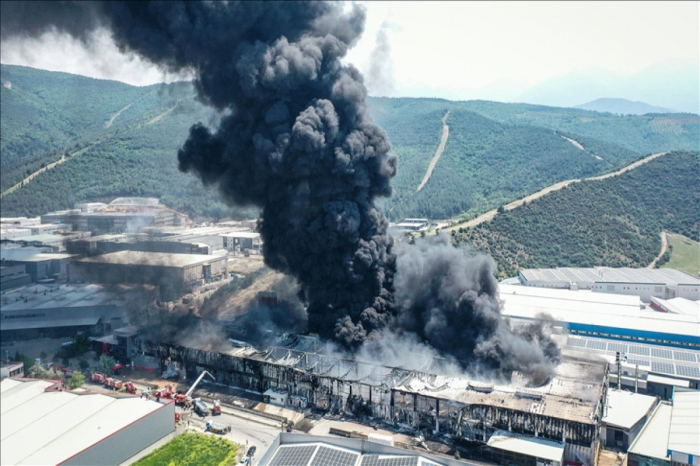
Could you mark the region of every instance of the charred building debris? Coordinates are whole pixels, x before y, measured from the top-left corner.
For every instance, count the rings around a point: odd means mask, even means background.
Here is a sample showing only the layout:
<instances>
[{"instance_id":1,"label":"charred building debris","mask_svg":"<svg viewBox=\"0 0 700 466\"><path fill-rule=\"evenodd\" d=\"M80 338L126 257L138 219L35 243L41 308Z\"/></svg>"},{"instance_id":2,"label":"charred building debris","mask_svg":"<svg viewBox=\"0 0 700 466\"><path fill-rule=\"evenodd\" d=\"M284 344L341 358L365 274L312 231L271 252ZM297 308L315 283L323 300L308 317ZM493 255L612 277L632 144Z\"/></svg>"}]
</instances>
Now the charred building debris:
<instances>
[{"instance_id":1,"label":"charred building debris","mask_svg":"<svg viewBox=\"0 0 700 466\"><path fill-rule=\"evenodd\" d=\"M593 465L599 437L607 379L605 364L565 361L560 364L554 377L545 385L533 388L525 386L527 378L516 372L510 384L495 384L423 371L388 366L326 353L325 346L312 336L289 336L274 346L261 350L234 340L233 348L218 351L154 341L142 333L137 339L135 352L148 356L159 365L158 369L176 368L190 380L206 369L215 376L217 383L262 392L270 390L287 395L287 406L294 409L314 409L319 412L350 415L371 422L379 421L441 440L450 439L458 443L483 446L495 431L506 431L565 443L565 460Z\"/></svg>"}]
</instances>

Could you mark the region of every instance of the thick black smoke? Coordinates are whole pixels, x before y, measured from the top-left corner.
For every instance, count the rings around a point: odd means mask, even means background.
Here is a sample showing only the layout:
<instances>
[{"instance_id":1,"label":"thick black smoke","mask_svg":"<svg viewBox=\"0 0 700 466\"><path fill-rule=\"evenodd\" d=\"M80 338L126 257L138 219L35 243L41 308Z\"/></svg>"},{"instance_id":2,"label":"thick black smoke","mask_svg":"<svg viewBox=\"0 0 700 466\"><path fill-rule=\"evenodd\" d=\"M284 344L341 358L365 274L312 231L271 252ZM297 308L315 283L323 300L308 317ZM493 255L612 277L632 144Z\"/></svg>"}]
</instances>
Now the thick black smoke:
<instances>
[{"instance_id":1,"label":"thick black smoke","mask_svg":"<svg viewBox=\"0 0 700 466\"><path fill-rule=\"evenodd\" d=\"M87 41L96 28L107 28L121 51L136 53L171 72L186 71L193 73L200 99L225 114L214 133L202 124L195 125L178 155L180 170L196 173L206 185L216 185L228 203L261 207L260 231L263 237L266 264L297 278L301 296L307 304L309 329L352 349L379 337L392 321L398 330L413 332L442 352L455 355L462 364L486 366L506 372L516 366L507 356L522 344L533 352L525 365L548 363L537 341L515 336L500 316L491 266L482 260L467 262L445 243L414 247L400 257L396 291L399 312L394 304L395 256L386 218L374 203L377 197L391 195L390 179L396 174L396 159L389 154L390 145L386 135L368 116L365 87L360 72L340 61L364 30L363 8L338 2L6 2L2 4L2 37L39 34L53 29Z\"/></svg>"},{"instance_id":2,"label":"thick black smoke","mask_svg":"<svg viewBox=\"0 0 700 466\"><path fill-rule=\"evenodd\" d=\"M548 380L559 360L559 350L552 340L544 320L514 331L500 313L501 305L498 299L493 260L485 255L470 256L452 246L447 235L442 234L402 248L398 255L395 288L396 303L399 313L394 323L398 330L415 333L442 353L452 355L472 372L498 373L506 380L514 370L522 371L533 384L540 384Z\"/></svg>"}]
</instances>

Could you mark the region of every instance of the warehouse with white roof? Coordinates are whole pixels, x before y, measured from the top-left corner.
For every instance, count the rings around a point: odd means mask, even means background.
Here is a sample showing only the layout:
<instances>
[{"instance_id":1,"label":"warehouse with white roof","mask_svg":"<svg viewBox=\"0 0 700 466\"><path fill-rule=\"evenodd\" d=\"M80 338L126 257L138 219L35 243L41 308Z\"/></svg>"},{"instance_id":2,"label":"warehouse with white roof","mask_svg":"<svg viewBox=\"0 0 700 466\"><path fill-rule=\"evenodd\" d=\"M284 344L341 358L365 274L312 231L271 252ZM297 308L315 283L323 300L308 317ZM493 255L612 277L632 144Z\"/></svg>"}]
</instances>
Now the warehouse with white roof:
<instances>
[{"instance_id":1,"label":"warehouse with white roof","mask_svg":"<svg viewBox=\"0 0 700 466\"><path fill-rule=\"evenodd\" d=\"M591 290L597 292L639 296L644 302L648 303L652 297L667 299L679 297L695 301L700 299L700 278L678 270L665 268L661 269L596 267L590 268L525 269L519 272L519 280L525 286L579 290Z\"/></svg>"},{"instance_id":2,"label":"warehouse with white roof","mask_svg":"<svg viewBox=\"0 0 700 466\"><path fill-rule=\"evenodd\" d=\"M175 410L173 400L153 401L130 395L113 395L62 391L59 383L54 381L27 379L5 379L0 384L0 465L118 465L175 430Z\"/></svg>"}]
</instances>

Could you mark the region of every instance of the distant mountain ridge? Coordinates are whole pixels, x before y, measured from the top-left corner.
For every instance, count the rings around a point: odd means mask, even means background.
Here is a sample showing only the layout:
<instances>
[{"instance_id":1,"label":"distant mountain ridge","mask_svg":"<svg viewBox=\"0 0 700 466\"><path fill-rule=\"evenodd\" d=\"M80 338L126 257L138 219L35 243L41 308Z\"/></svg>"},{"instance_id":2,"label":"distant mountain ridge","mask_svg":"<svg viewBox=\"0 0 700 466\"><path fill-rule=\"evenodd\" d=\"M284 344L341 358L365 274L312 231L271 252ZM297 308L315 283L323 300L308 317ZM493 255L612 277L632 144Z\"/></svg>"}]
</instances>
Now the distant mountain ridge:
<instances>
[{"instance_id":1,"label":"distant mountain ridge","mask_svg":"<svg viewBox=\"0 0 700 466\"><path fill-rule=\"evenodd\" d=\"M621 98L600 98L593 101L573 107L573 108L601 112L605 112L622 115L643 115L653 113L675 113L672 109L655 106L642 102L629 100Z\"/></svg>"}]
</instances>

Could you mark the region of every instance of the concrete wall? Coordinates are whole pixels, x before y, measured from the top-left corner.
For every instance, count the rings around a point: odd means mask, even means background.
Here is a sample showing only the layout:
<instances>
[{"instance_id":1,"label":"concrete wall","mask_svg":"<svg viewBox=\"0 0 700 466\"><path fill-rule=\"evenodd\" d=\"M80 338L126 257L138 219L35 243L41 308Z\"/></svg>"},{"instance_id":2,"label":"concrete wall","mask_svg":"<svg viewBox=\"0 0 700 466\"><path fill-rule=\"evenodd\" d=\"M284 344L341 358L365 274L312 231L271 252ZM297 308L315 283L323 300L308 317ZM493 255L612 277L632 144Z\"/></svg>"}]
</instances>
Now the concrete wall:
<instances>
[{"instance_id":1,"label":"concrete wall","mask_svg":"<svg viewBox=\"0 0 700 466\"><path fill-rule=\"evenodd\" d=\"M175 430L175 403L171 401L156 411L152 413L119 431L72 458L61 464L70 465L80 465L91 466L120 464Z\"/></svg>"}]
</instances>

